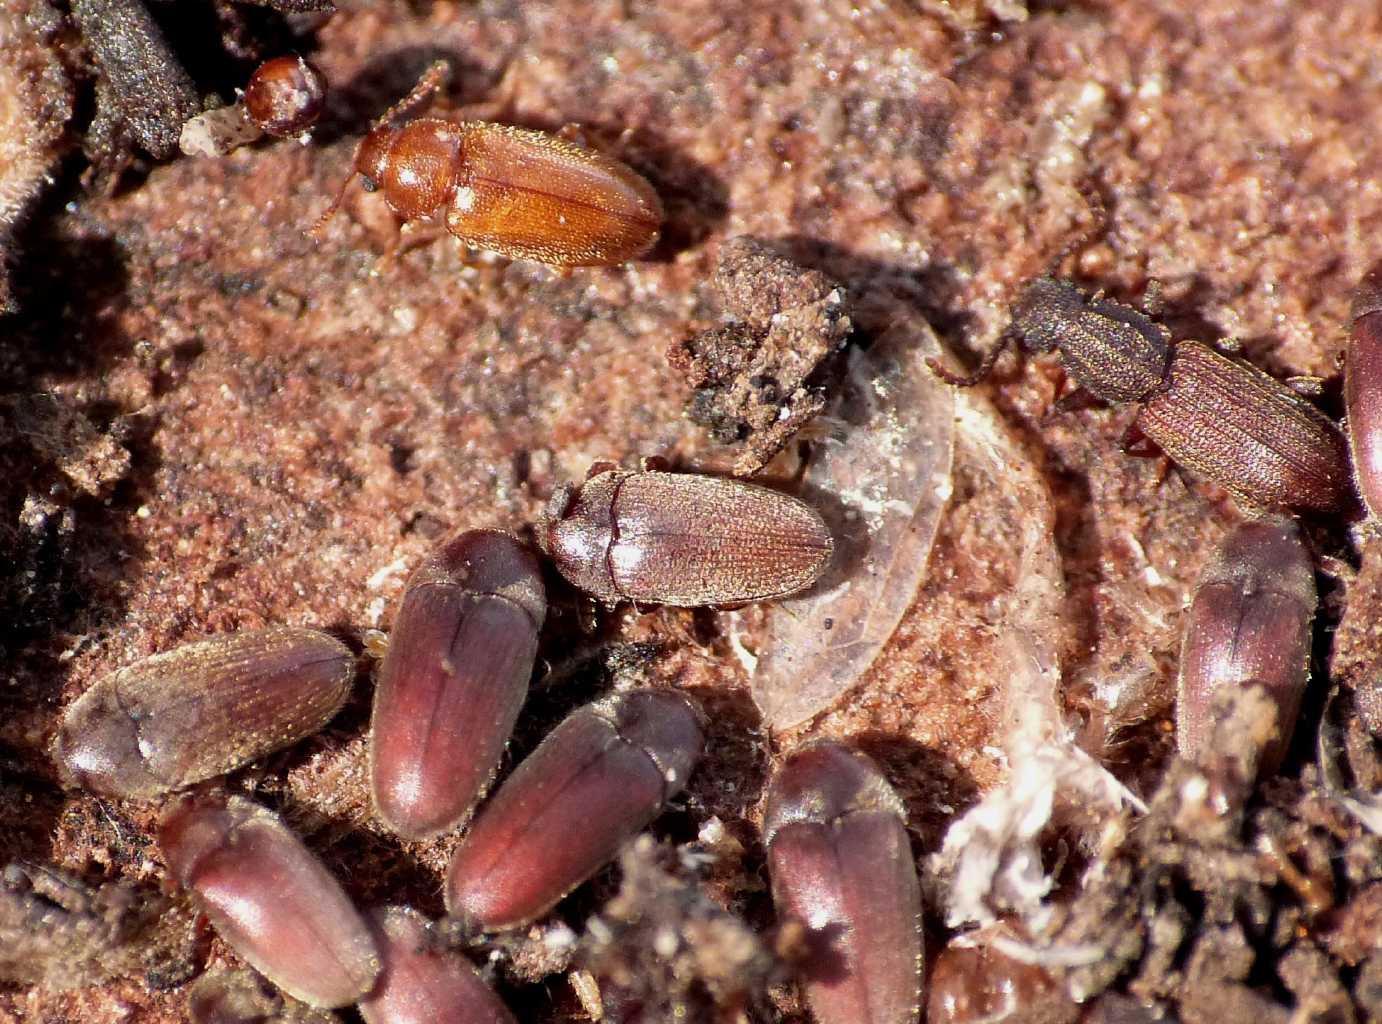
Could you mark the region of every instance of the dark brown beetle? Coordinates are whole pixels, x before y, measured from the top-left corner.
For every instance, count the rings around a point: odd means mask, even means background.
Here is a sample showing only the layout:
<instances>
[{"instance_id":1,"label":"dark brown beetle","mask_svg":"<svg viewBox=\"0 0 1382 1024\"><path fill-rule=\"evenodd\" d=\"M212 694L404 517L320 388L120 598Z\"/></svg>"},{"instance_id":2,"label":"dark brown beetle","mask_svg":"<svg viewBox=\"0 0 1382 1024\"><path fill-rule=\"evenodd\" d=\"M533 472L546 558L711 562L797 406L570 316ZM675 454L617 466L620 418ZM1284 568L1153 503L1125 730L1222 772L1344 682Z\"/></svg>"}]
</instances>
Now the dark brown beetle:
<instances>
[{"instance_id":1,"label":"dark brown beetle","mask_svg":"<svg viewBox=\"0 0 1382 1024\"><path fill-rule=\"evenodd\" d=\"M651 469L640 472L619 470L609 463L595 463L583 485L565 485L554 496L537 525L537 542L568 581L610 605L625 601L686 607L735 605L783 597L811 586L823 574L833 550L833 540L819 513L801 501L772 490L732 480Z\"/></svg>"},{"instance_id":2,"label":"dark brown beetle","mask_svg":"<svg viewBox=\"0 0 1382 1024\"><path fill-rule=\"evenodd\" d=\"M1214 695L1226 687L1258 685L1266 691L1277 709L1277 736L1264 749L1258 766L1262 775L1274 773L1286 752L1308 676L1312 621L1317 604L1313 565L1296 527L1290 520L1276 519L1240 524L1226 538L1200 577L1184 625L1177 702L1177 745L1182 756L1203 763L1212 753Z\"/></svg>"},{"instance_id":3,"label":"dark brown beetle","mask_svg":"<svg viewBox=\"0 0 1382 1024\"><path fill-rule=\"evenodd\" d=\"M793 753L771 780L763 828L774 897L780 916L805 924L807 951L800 964L809 1003L818 1024L909 1024L918 1020L922 971L921 896L901 800L869 758L841 744L821 741Z\"/></svg>"},{"instance_id":4,"label":"dark brown beetle","mask_svg":"<svg viewBox=\"0 0 1382 1024\"><path fill-rule=\"evenodd\" d=\"M1171 359L1172 346L1169 332L1140 311L1098 295L1090 300L1070 281L1047 276L1032 281L1013 310L1011 324L997 345L987 353L976 373L960 378L931 362L933 369L949 383L970 387L985 378L1010 341L1018 340L1027 351L1042 353L1058 350L1066 369L1079 385L1106 402L1138 402L1161 384Z\"/></svg>"},{"instance_id":5,"label":"dark brown beetle","mask_svg":"<svg viewBox=\"0 0 1382 1024\"><path fill-rule=\"evenodd\" d=\"M645 253L657 241L664 212L653 186L626 165L559 137L533 130L479 121L459 122L415 116L427 106L446 78L447 67L441 62L429 70L412 93L384 115L360 143L353 164L367 191L381 190L391 210L405 222L439 218L449 232L472 246L558 266L617 265ZM335 212L345 188L318 224Z\"/></svg>"},{"instance_id":6,"label":"dark brown beetle","mask_svg":"<svg viewBox=\"0 0 1382 1024\"><path fill-rule=\"evenodd\" d=\"M371 790L375 811L393 832L414 839L433 835L458 823L483 793L495 771L526 696L546 605L538 560L513 537L496 531L467 531L452 538L426 560L409 581L380 672L375 694L370 740Z\"/></svg>"},{"instance_id":7,"label":"dark brown beetle","mask_svg":"<svg viewBox=\"0 0 1382 1024\"><path fill-rule=\"evenodd\" d=\"M1168 457L1224 486L1237 499L1252 507L1308 509L1328 513L1347 513L1355 507L1345 442L1335 425L1291 388L1246 363L1225 357L1195 341L1173 344L1165 329L1140 312L1099 296L1089 300L1069 281L1044 276L1031 284L1014 310L1013 320L1002 339L985 357L975 375L955 376L933 361L929 364L943 379L958 386L971 386L987 375L1000 353L1014 337L1032 351L1058 350L1071 377L1097 399L1116 403L1141 402L1132 433L1153 441Z\"/></svg>"},{"instance_id":8,"label":"dark brown beetle","mask_svg":"<svg viewBox=\"0 0 1382 1024\"><path fill-rule=\"evenodd\" d=\"M700 712L689 699L671 690L641 690L601 699L572 713L524 760L477 816L453 858L446 883L447 911L475 928L494 930L518 926L538 917L615 856L623 843L657 816L670 798L680 792L703 751L704 737Z\"/></svg>"},{"instance_id":9,"label":"dark brown beetle","mask_svg":"<svg viewBox=\"0 0 1382 1024\"><path fill-rule=\"evenodd\" d=\"M1356 289L1351 313L1352 327L1346 349L1345 380L1345 409L1357 485L1369 513L1375 518L1382 514L1382 263L1370 270Z\"/></svg>"}]
</instances>

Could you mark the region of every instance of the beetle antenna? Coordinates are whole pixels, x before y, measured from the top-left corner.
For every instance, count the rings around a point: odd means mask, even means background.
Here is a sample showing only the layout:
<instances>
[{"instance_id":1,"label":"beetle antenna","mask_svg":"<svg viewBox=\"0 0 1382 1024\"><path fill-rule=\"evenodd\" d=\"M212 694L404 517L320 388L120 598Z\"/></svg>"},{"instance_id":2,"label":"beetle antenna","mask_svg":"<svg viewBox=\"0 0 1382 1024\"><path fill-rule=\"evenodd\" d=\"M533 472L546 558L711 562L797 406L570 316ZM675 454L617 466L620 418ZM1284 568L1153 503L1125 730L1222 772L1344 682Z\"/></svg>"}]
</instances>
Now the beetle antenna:
<instances>
[{"instance_id":1,"label":"beetle antenna","mask_svg":"<svg viewBox=\"0 0 1382 1024\"><path fill-rule=\"evenodd\" d=\"M1006 331L999 339L985 354L976 370L968 375L956 374L946 368L934 357L928 357L926 363L933 373L946 383L956 387L965 388L973 387L988 377L1001 354L1009 347L1013 340L1011 333Z\"/></svg>"},{"instance_id":2,"label":"beetle antenna","mask_svg":"<svg viewBox=\"0 0 1382 1024\"><path fill-rule=\"evenodd\" d=\"M314 239L319 239L321 231L337 212L342 204L347 190L352 180L356 176L353 169L343 181L332 202L326 210L306 233Z\"/></svg>"},{"instance_id":3,"label":"beetle antenna","mask_svg":"<svg viewBox=\"0 0 1382 1024\"><path fill-rule=\"evenodd\" d=\"M393 127L420 114L429 107L437 95L446 85L450 78L451 73L450 64L442 59L434 62L427 68L409 93L393 105L374 123L373 128Z\"/></svg>"},{"instance_id":4,"label":"beetle antenna","mask_svg":"<svg viewBox=\"0 0 1382 1024\"><path fill-rule=\"evenodd\" d=\"M1091 183L1087 183L1079 188L1080 193L1087 203L1090 211L1090 221L1065 243L1050 263L1053 275L1065 260L1093 242L1098 236L1106 231L1109 219L1107 208L1101 195Z\"/></svg>"}]
</instances>

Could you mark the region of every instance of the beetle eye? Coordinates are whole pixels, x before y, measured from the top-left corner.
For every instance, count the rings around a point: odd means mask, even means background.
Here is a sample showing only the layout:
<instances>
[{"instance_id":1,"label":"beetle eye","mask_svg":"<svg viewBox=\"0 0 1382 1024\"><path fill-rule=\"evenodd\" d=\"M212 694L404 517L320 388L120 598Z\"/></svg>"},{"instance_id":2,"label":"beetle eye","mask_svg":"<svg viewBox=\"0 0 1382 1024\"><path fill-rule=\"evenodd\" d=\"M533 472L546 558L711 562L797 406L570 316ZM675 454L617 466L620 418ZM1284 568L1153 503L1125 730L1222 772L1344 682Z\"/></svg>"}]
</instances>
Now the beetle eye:
<instances>
[{"instance_id":1,"label":"beetle eye","mask_svg":"<svg viewBox=\"0 0 1382 1024\"><path fill-rule=\"evenodd\" d=\"M372 193L378 190L378 185L376 181L370 177L362 174L361 177L361 186L365 192Z\"/></svg>"}]
</instances>

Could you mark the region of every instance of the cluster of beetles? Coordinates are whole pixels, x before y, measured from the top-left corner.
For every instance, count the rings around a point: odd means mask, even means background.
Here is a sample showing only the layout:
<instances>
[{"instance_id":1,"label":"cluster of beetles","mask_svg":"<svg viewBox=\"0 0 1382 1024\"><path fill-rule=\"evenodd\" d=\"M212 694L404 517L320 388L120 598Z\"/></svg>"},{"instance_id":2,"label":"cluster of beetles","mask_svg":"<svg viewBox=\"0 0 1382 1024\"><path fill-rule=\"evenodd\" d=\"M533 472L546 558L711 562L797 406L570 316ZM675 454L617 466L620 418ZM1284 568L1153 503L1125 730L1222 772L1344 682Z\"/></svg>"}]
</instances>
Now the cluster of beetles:
<instances>
[{"instance_id":1,"label":"cluster of beetles","mask_svg":"<svg viewBox=\"0 0 1382 1024\"><path fill-rule=\"evenodd\" d=\"M413 572L398 608L375 688L368 752L373 812L387 829L410 840L466 829L455 844L445 885L446 911L460 931L476 936L529 925L604 866L682 790L704 751L702 712L682 693L652 688L612 694L573 712L491 793L491 786L528 691L547 605L538 555L509 533L470 530L448 539ZM157 838L165 864L227 944L282 991L316 1008L357 1007L368 1024L515 1019L466 957L435 942L430 921L405 906L360 912L320 861L272 811L242 797L169 795L223 775L319 731L345 703L357 671L355 654L335 638L306 628L275 628L204 639L127 667L98 682L66 710L52 753L64 781L108 798L167 802ZM1316 597L1312 563L1287 510L1349 516L1382 508L1382 276L1370 276L1358 293L1345 382L1351 447L1334 424L1292 387L1194 340L1176 343L1152 317L1049 276L1034 281L1015 308L1007 336L1035 353L1057 350L1070 377L1098 400L1138 405L1133 430L1176 462L1213 480L1260 515L1233 531L1203 575L1186 618L1178 699L1178 744L1184 757L1206 757L1217 692L1259 685L1278 709L1278 730L1260 759L1263 772L1280 764L1304 687ZM919 1019L922 1000L921 896L902 803L873 762L841 743L816 742L790 753L770 781L763 830L774 899L782 918L802 923L808 939L796 964L812 1014L820 1024L901 1024ZM441 81L436 69L371 128L355 152L354 171L404 222L437 221L469 244L558 266L616 265L646 252L657 238L663 213L655 190L630 168L560 137L484 122L453 122L421 115ZM797 498L735 480L597 464L584 482L560 489L534 529L540 551L572 585L602 602L722 607L780 598L812 587L829 565L835 545L821 515ZM261 67L233 117L271 135L301 135L321 111L324 80L304 59L288 56ZM932 368L958 387L979 382L1003 347L1000 343L969 378Z\"/></svg>"}]
</instances>

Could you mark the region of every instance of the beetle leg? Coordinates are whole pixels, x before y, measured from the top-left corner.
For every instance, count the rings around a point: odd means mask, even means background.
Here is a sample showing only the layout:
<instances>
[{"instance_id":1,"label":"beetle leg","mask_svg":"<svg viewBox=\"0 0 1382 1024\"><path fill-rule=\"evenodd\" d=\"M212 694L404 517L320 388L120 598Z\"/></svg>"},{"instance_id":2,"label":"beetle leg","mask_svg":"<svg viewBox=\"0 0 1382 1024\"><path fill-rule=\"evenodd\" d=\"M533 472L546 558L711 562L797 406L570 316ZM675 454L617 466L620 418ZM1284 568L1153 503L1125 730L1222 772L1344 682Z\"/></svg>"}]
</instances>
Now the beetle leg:
<instances>
[{"instance_id":1,"label":"beetle leg","mask_svg":"<svg viewBox=\"0 0 1382 1024\"><path fill-rule=\"evenodd\" d=\"M581 596L576 608L578 625L582 633L586 635L592 635L596 633L599 627L600 603L594 599Z\"/></svg>"},{"instance_id":2,"label":"beetle leg","mask_svg":"<svg viewBox=\"0 0 1382 1024\"><path fill-rule=\"evenodd\" d=\"M1137 418L1133 417L1127 425L1120 440L1120 446L1123 453L1131 457L1140 458L1156 458L1162 456L1162 451L1152 440L1145 435L1138 425Z\"/></svg>"},{"instance_id":3,"label":"beetle leg","mask_svg":"<svg viewBox=\"0 0 1382 1024\"><path fill-rule=\"evenodd\" d=\"M590 144L583 126L574 122L566 122L555 133L557 137L588 149L593 148Z\"/></svg>"},{"instance_id":4,"label":"beetle leg","mask_svg":"<svg viewBox=\"0 0 1382 1024\"><path fill-rule=\"evenodd\" d=\"M427 245L443 235L443 229L435 224L424 221L408 221L401 225L384 252L375 263L372 274L379 275L392 271L399 257L415 248Z\"/></svg>"},{"instance_id":5,"label":"beetle leg","mask_svg":"<svg viewBox=\"0 0 1382 1024\"><path fill-rule=\"evenodd\" d=\"M1106 404L1090 391L1082 387L1077 387L1058 396L1055 400L1051 411L1055 414L1062 414L1094 408L1101 408Z\"/></svg>"},{"instance_id":6,"label":"beetle leg","mask_svg":"<svg viewBox=\"0 0 1382 1024\"><path fill-rule=\"evenodd\" d=\"M657 455L644 456L640 460L640 468L645 472L666 472L671 471L671 464L669 460L663 456Z\"/></svg>"}]
</instances>

